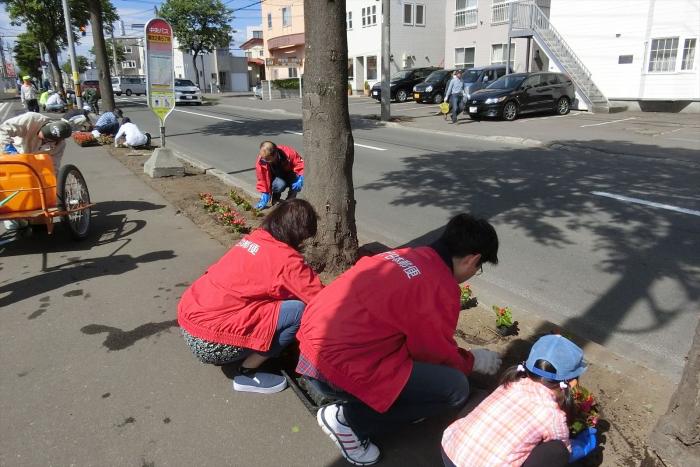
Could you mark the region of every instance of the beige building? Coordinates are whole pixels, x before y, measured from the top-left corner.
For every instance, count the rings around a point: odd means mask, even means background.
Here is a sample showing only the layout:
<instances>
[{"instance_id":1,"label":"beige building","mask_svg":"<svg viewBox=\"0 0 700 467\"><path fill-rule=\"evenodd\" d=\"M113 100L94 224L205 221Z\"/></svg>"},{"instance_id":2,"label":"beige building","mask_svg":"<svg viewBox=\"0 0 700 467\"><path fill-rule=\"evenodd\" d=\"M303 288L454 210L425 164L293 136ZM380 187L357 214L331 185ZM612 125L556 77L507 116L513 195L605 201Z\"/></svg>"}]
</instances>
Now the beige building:
<instances>
[{"instance_id":1,"label":"beige building","mask_svg":"<svg viewBox=\"0 0 700 467\"><path fill-rule=\"evenodd\" d=\"M270 80L300 77L303 73L305 36L304 31L304 15L303 0L277 1L271 4L267 2L262 3L263 37L265 65L265 76Z\"/></svg>"}]
</instances>

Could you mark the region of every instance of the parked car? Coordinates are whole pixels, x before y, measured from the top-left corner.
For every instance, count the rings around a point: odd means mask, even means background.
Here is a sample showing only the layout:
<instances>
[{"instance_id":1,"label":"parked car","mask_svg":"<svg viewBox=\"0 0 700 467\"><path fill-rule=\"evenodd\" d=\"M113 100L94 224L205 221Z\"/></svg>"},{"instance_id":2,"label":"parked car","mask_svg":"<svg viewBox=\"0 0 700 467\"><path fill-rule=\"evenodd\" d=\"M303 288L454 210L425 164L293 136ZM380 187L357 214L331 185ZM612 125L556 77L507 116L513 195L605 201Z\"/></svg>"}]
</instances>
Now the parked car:
<instances>
[{"instance_id":1,"label":"parked car","mask_svg":"<svg viewBox=\"0 0 700 467\"><path fill-rule=\"evenodd\" d=\"M467 100L470 96L470 95L480 89L486 88L489 85L506 74L506 65L491 65L489 66L477 67L469 68L463 72L462 80L464 84L464 96ZM510 71L512 74L512 69Z\"/></svg>"},{"instance_id":2,"label":"parked car","mask_svg":"<svg viewBox=\"0 0 700 467\"><path fill-rule=\"evenodd\" d=\"M175 87L174 85L176 105L179 103L193 103L197 105L202 105L202 98L200 89L192 81L185 79L175 79Z\"/></svg>"},{"instance_id":3,"label":"parked car","mask_svg":"<svg viewBox=\"0 0 700 467\"><path fill-rule=\"evenodd\" d=\"M413 97L416 102L423 103L425 102L438 104L443 102L445 90L450 80L451 80L454 69L450 69L446 70L442 69L433 71L425 80L415 85L413 89Z\"/></svg>"},{"instance_id":4,"label":"parked car","mask_svg":"<svg viewBox=\"0 0 700 467\"><path fill-rule=\"evenodd\" d=\"M118 97L123 93L127 96L131 96L132 94L139 95L146 95L146 79L142 77L112 77L112 85L113 91Z\"/></svg>"},{"instance_id":5,"label":"parked car","mask_svg":"<svg viewBox=\"0 0 700 467\"><path fill-rule=\"evenodd\" d=\"M560 73L543 73L520 73L505 75L491 84L487 88L474 92L465 103L465 110L471 118L476 119L483 117L500 117L509 121L515 120L519 114L544 111L553 111L560 115L564 115L569 112L571 104L575 98L575 89L572 81L567 75Z\"/></svg>"},{"instance_id":6,"label":"parked car","mask_svg":"<svg viewBox=\"0 0 700 467\"><path fill-rule=\"evenodd\" d=\"M403 70L399 71L390 77L390 98L399 102L404 102L410 97L414 86L427 78L428 75L439 68L435 67L426 67ZM376 82L371 90L371 95L374 99L381 100L381 82Z\"/></svg>"},{"instance_id":7,"label":"parked car","mask_svg":"<svg viewBox=\"0 0 700 467\"><path fill-rule=\"evenodd\" d=\"M84 92L86 89L91 88L96 90L98 98L100 98L101 97L100 92L99 81L97 80L85 80L80 83L81 85L81 92Z\"/></svg>"}]
</instances>

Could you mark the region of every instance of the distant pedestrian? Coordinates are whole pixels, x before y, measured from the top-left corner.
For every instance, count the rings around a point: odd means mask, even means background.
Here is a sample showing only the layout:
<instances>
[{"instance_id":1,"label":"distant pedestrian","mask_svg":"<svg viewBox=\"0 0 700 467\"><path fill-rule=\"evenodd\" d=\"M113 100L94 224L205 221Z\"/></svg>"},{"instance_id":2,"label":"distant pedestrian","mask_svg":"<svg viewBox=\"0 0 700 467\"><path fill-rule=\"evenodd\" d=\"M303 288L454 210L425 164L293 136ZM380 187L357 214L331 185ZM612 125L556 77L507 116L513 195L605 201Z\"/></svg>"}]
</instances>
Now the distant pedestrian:
<instances>
[{"instance_id":1,"label":"distant pedestrian","mask_svg":"<svg viewBox=\"0 0 700 467\"><path fill-rule=\"evenodd\" d=\"M102 134L110 135L114 135L118 132L120 125L118 119L123 116L122 110L115 108L110 112L106 112L101 115L97 121L95 125L95 130Z\"/></svg>"},{"instance_id":2,"label":"distant pedestrian","mask_svg":"<svg viewBox=\"0 0 700 467\"><path fill-rule=\"evenodd\" d=\"M66 104L61 97L60 93L50 91L50 94L46 100L45 109L50 112L61 112L65 111Z\"/></svg>"},{"instance_id":3,"label":"distant pedestrian","mask_svg":"<svg viewBox=\"0 0 700 467\"><path fill-rule=\"evenodd\" d=\"M129 147L135 148L149 145L151 140L151 135L148 133L143 133L136 124L132 123L128 117L123 117L121 126L114 138L115 147L119 147L122 143L121 142L122 138L125 145Z\"/></svg>"},{"instance_id":4,"label":"distant pedestrian","mask_svg":"<svg viewBox=\"0 0 700 467\"><path fill-rule=\"evenodd\" d=\"M99 100L99 96L97 92L94 88L86 88L83 93L83 98L90 107L92 112L99 115L99 106L98 104Z\"/></svg>"},{"instance_id":5,"label":"distant pedestrian","mask_svg":"<svg viewBox=\"0 0 700 467\"><path fill-rule=\"evenodd\" d=\"M452 78L448 85L445 95L444 101L450 103L452 115L451 116L452 123L456 123L458 119L458 115L460 111L463 93L462 71L457 69L454 73Z\"/></svg>"},{"instance_id":6,"label":"distant pedestrian","mask_svg":"<svg viewBox=\"0 0 700 467\"><path fill-rule=\"evenodd\" d=\"M40 110L38 100L38 90L31 81L31 77L27 75L23 77L24 83L21 87L20 94L21 102L25 107L28 112L39 112Z\"/></svg>"},{"instance_id":7,"label":"distant pedestrian","mask_svg":"<svg viewBox=\"0 0 700 467\"><path fill-rule=\"evenodd\" d=\"M288 189L287 199L293 199L303 187L304 179L304 161L301 155L292 147L277 145L269 140L261 143L256 163L257 191L261 193L260 202L256 205L256 209L264 209L271 200L273 205L281 198L282 192Z\"/></svg>"}]
</instances>

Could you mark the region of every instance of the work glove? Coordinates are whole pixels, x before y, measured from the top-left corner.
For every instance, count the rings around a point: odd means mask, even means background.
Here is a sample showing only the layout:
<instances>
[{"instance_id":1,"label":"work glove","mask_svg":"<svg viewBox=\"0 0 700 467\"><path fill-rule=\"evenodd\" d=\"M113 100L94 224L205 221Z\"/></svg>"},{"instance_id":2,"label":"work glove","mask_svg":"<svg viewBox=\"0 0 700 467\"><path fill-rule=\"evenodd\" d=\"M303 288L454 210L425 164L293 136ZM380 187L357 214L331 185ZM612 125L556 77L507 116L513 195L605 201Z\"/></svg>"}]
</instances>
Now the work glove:
<instances>
[{"instance_id":1,"label":"work glove","mask_svg":"<svg viewBox=\"0 0 700 467\"><path fill-rule=\"evenodd\" d=\"M7 154L18 154L18 152L16 148L10 143L11 144L6 144L3 152Z\"/></svg>"},{"instance_id":2,"label":"work glove","mask_svg":"<svg viewBox=\"0 0 700 467\"><path fill-rule=\"evenodd\" d=\"M260 210L261 209L265 208L270 200L270 194L268 193L262 193L261 196L259 203L256 205L256 209Z\"/></svg>"},{"instance_id":3,"label":"work glove","mask_svg":"<svg viewBox=\"0 0 700 467\"><path fill-rule=\"evenodd\" d=\"M304 177L303 175L299 175L297 179L293 184L292 182L291 189L294 191L301 191L302 187L303 187Z\"/></svg>"},{"instance_id":4,"label":"work glove","mask_svg":"<svg viewBox=\"0 0 700 467\"><path fill-rule=\"evenodd\" d=\"M477 373L488 375L492 375L496 373L500 367L502 362L500 355L493 351L486 349L473 349L471 352L474 358L473 371Z\"/></svg>"},{"instance_id":5,"label":"work glove","mask_svg":"<svg viewBox=\"0 0 700 467\"><path fill-rule=\"evenodd\" d=\"M569 463L575 462L585 457L595 449L598 445L596 435L597 429L590 427L588 427L571 440L571 453Z\"/></svg>"}]
</instances>

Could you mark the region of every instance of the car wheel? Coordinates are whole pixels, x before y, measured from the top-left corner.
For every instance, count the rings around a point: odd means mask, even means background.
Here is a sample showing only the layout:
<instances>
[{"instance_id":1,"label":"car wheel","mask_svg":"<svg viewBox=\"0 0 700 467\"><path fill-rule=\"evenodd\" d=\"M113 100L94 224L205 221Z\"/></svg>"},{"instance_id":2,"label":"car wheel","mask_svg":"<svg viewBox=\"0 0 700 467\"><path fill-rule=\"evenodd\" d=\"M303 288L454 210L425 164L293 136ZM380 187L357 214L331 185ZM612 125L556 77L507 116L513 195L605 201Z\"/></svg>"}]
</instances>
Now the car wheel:
<instances>
[{"instance_id":1,"label":"car wheel","mask_svg":"<svg viewBox=\"0 0 700 467\"><path fill-rule=\"evenodd\" d=\"M556 109L556 113L559 115L565 115L569 113L570 109L570 103L568 98L566 97L561 97L557 102Z\"/></svg>"},{"instance_id":2,"label":"car wheel","mask_svg":"<svg viewBox=\"0 0 700 467\"><path fill-rule=\"evenodd\" d=\"M117 92L116 94L117 96L121 96L122 93L121 92Z\"/></svg>"},{"instance_id":3,"label":"car wheel","mask_svg":"<svg viewBox=\"0 0 700 467\"><path fill-rule=\"evenodd\" d=\"M506 103L503 109L503 119L507 121L512 121L517 118L518 110L517 105L512 101Z\"/></svg>"},{"instance_id":4,"label":"car wheel","mask_svg":"<svg viewBox=\"0 0 700 467\"><path fill-rule=\"evenodd\" d=\"M435 104L439 104L443 102L443 96L440 92L436 93L433 99L433 103Z\"/></svg>"},{"instance_id":5,"label":"car wheel","mask_svg":"<svg viewBox=\"0 0 700 467\"><path fill-rule=\"evenodd\" d=\"M405 89L399 89L396 94L396 100L401 103L406 102L407 98L408 100L408 95Z\"/></svg>"},{"instance_id":6,"label":"car wheel","mask_svg":"<svg viewBox=\"0 0 700 467\"><path fill-rule=\"evenodd\" d=\"M128 88L125 92L126 96L130 96L132 95L132 91L129 89Z\"/></svg>"}]
</instances>

